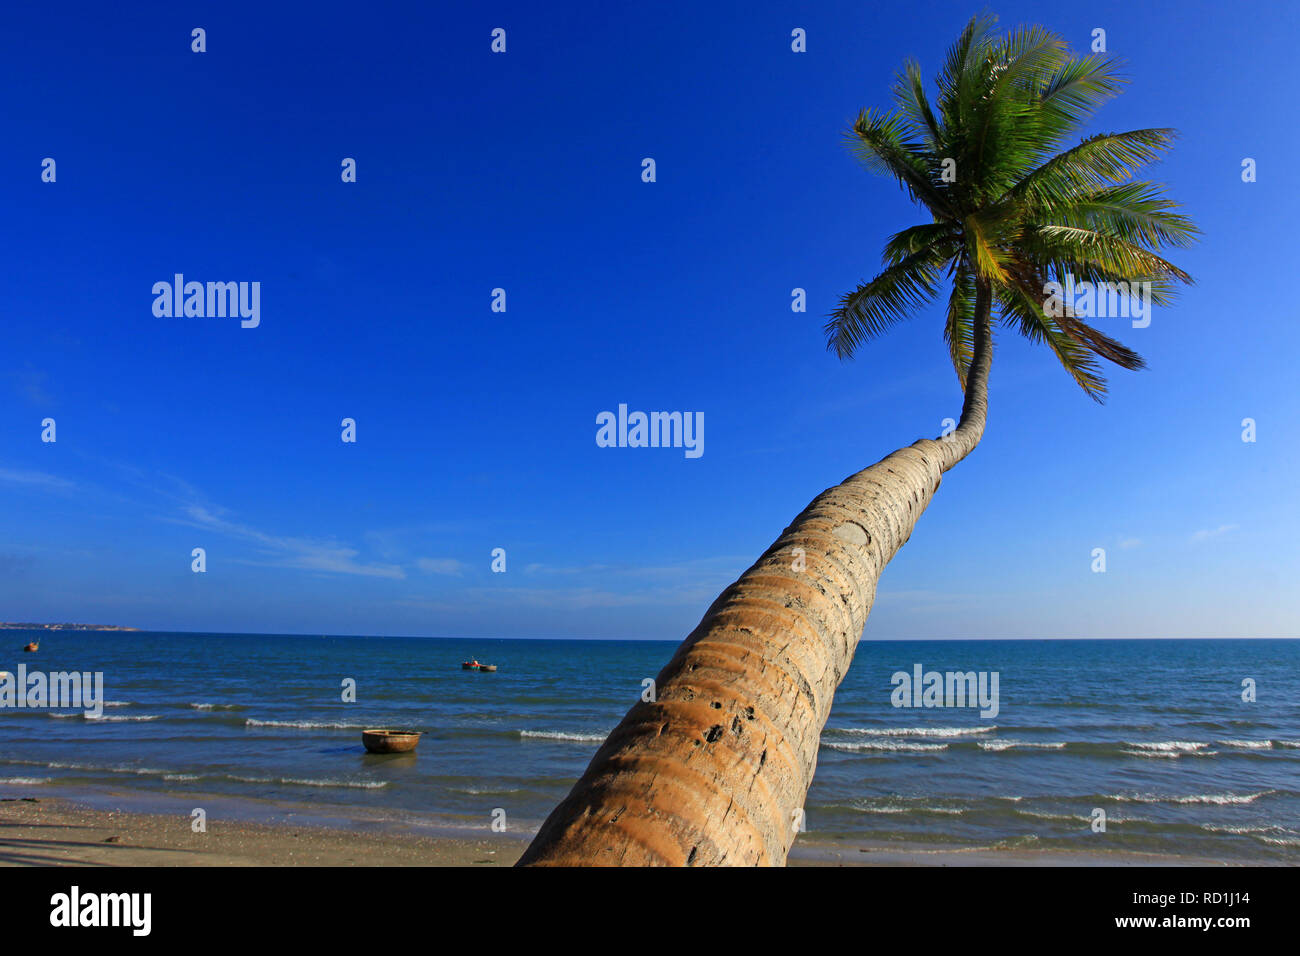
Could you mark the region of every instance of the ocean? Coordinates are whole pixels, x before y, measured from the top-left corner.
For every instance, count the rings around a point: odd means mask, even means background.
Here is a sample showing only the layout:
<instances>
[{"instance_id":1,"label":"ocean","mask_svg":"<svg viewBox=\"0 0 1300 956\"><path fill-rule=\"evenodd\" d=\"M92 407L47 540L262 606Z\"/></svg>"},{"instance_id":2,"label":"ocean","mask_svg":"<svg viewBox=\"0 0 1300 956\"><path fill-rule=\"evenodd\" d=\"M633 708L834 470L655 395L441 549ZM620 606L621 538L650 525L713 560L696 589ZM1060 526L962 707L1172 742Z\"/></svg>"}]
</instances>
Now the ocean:
<instances>
[{"instance_id":1,"label":"ocean","mask_svg":"<svg viewBox=\"0 0 1300 956\"><path fill-rule=\"evenodd\" d=\"M521 837L534 830L579 776L599 744L673 653L674 643L3 630L0 670L103 672L105 707L97 719L69 710L0 709L0 796L63 796L94 806L187 813L203 806L211 824L225 817L314 821L365 827L393 825L441 833L488 831L496 818ZM1300 642L1280 640L862 641L823 735L816 777L808 796L801 842L917 852L1058 849L1102 854L1159 853L1233 862L1300 863ZM923 670L998 673L998 713L984 718L976 707L894 707L892 674ZM413 755L368 755L359 740L364 727L404 727L426 731ZM461 670L459 662L472 658L500 665L495 674ZM356 702L342 700L348 679L355 682ZM23 643L39 638L39 653L22 654ZM1253 682L1256 700L1243 700L1243 682Z\"/></svg>"}]
</instances>

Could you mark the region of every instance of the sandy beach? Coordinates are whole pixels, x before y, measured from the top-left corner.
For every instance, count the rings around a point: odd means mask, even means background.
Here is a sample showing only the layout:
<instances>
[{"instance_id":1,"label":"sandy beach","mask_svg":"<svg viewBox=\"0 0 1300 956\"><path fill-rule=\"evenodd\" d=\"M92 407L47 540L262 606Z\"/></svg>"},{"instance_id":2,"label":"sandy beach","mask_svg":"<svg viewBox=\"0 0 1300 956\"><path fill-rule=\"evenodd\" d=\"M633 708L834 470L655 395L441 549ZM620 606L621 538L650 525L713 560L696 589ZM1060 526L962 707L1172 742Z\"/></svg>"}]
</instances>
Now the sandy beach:
<instances>
[{"instance_id":1,"label":"sandy beach","mask_svg":"<svg viewBox=\"0 0 1300 956\"><path fill-rule=\"evenodd\" d=\"M84 808L64 800L9 798L0 803L0 866L52 865L97 866L510 866L524 850L524 840L507 836L490 839L434 838L399 832L368 832L321 827L224 821L211 822L206 833L193 833L188 819L174 815L121 812Z\"/></svg>"},{"instance_id":2,"label":"sandy beach","mask_svg":"<svg viewBox=\"0 0 1300 956\"><path fill-rule=\"evenodd\" d=\"M64 799L9 798L0 801L0 866L395 866L508 867L515 863L526 845L527 835L504 834L481 838L430 836L394 829L349 829L308 824L272 824L226 820L211 822L206 833L191 832L189 819L173 814L129 812L85 807ZM790 855L790 866L1137 866L1217 865L1223 861L1164 855L978 849L937 851L911 846L886 847L800 841Z\"/></svg>"}]
</instances>

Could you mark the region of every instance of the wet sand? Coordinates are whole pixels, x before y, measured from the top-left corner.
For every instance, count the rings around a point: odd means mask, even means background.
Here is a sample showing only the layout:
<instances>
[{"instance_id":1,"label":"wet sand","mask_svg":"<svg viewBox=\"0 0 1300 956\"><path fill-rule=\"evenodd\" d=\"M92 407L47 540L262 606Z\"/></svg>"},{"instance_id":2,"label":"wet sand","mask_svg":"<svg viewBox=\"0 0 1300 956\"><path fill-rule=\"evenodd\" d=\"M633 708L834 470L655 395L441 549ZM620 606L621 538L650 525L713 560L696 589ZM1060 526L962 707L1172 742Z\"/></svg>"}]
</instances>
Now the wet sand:
<instances>
[{"instance_id":1,"label":"wet sand","mask_svg":"<svg viewBox=\"0 0 1300 956\"><path fill-rule=\"evenodd\" d=\"M85 809L60 800L41 799L36 802L21 799L0 801L0 866L47 865L121 866L510 866L522 853L527 841L507 835L481 839L430 837L398 832L363 832L314 826L278 825L223 820L209 821L207 833L193 833L189 817Z\"/></svg>"},{"instance_id":2,"label":"wet sand","mask_svg":"<svg viewBox=\"0 0 1300 956\"><path fill-rule=\"evenodd\" d=\"M1112 851L1087 853L1074 851L979 848L958 848L938 850L904 845L860 847L834 843L809 843L795 845L788 862L789 866L976 867L1131 867L1205 866L1230 865L1222 860L1171 855Z\"/></svg>"},{"instance_id":3,"label":"wet sand","mask_svg":"<svg viewBox=\"0 0 1300 956\"><path fill-rule=\"evenodd\" d=\"M263 823L225 819L209 821L206 833L194 833L189 816L88 808L63 799L0 799L0 866L436 866L509 867L521 856L531 834L494 834L481 837L430 836L397 829L346 829L311 824ZM870 847L839 843L819 843L801 839L790 855L790 866L1163 866L1219 864L1223 861L1163 855L979 849L931 850L904 846Z\"/></svg>"}]
</instances>

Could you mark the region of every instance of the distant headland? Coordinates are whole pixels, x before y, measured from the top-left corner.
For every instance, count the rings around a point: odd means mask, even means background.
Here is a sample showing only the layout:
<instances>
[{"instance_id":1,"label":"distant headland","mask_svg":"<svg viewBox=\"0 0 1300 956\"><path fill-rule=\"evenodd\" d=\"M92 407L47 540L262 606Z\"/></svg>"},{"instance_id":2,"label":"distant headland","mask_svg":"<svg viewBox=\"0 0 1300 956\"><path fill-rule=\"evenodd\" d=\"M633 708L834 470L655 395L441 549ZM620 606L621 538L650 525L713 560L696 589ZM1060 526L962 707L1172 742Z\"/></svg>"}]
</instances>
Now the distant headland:
<instances>
[{"instance_id":1,"label":"distant headland","mask_svg":"<svg viewBox=\"0 0 1300 956\"><path fill-rule=\"evenodd\" d=\"M21 623L0 622L0 629L43 630L76 630L99 631L139 631L139 628L115 625L84 624L76 623Z\"/></svg>"}]
</instances>

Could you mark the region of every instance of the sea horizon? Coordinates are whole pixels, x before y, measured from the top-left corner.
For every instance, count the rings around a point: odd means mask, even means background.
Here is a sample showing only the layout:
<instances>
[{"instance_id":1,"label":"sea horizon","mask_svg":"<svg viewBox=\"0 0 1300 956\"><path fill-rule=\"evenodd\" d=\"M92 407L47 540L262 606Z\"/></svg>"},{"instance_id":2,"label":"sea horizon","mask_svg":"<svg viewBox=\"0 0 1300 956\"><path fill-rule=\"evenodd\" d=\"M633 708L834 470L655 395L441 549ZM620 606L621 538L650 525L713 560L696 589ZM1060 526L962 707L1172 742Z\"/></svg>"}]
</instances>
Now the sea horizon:
<instances>
[{"instance_id":1,"label":"sea horizon","mask_svg":"<svg viewBox=\"0 0 1300 956\"><path fill-rule=\"evenodd\" d=\"M296 637L322 639L335 638L464 641L486 640L507 641L545 641L587 643L656 643L681 644L684 636L665 637L608 638L594 637L478 637L432 634L331 633L321 634L316 631L261 631L140 628L127 625L63 625L46 624L36 628L22 628L0 621L0 630L39 637L47 633L74 632L116 634L170 634L200 637ZM1201 635L1184 637L1173 636L1047 637L862 637L858 644L902 642L924 643L949 641L1000 642L1071 641L1076 642L1142 641L1300 641L1300 637L1259 636L1245 637L1225 637Z\"/></svg>"}]
</instances>

